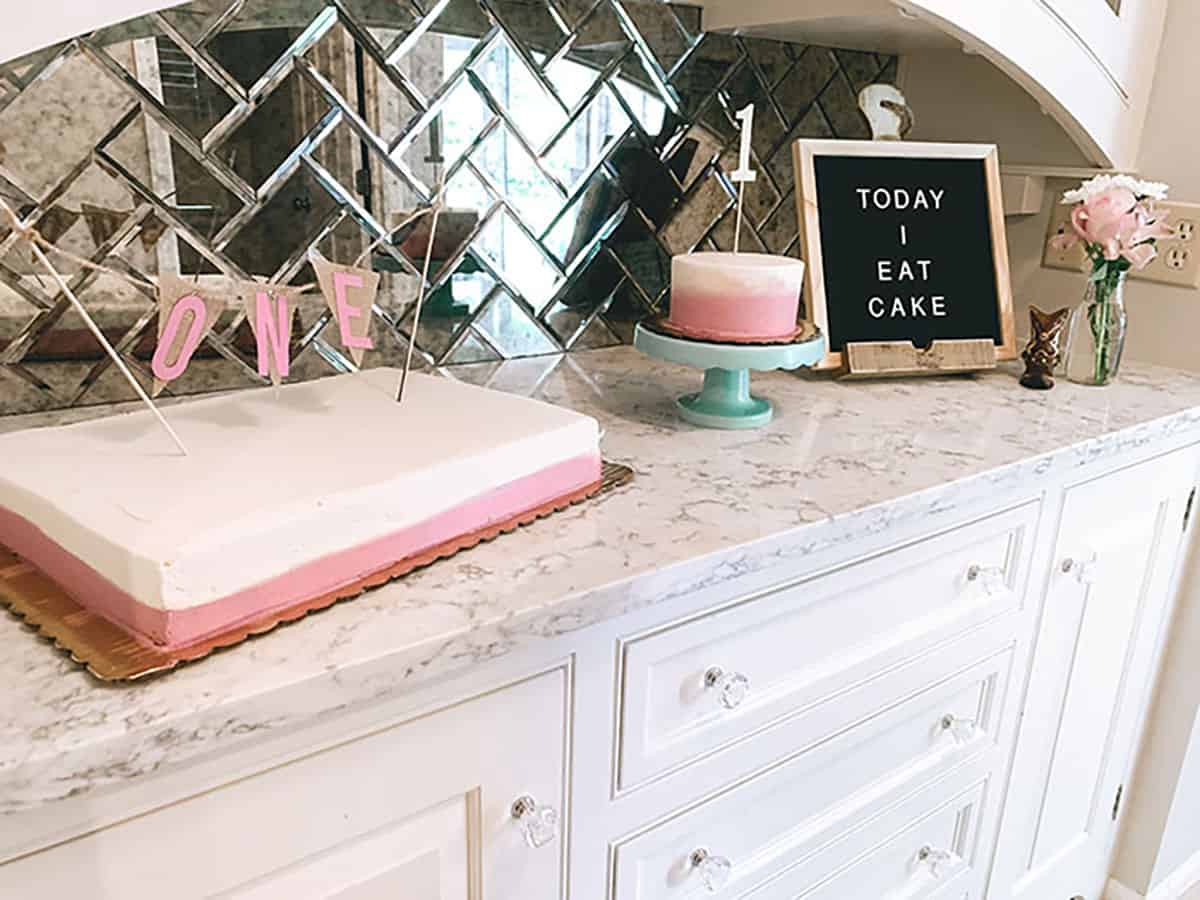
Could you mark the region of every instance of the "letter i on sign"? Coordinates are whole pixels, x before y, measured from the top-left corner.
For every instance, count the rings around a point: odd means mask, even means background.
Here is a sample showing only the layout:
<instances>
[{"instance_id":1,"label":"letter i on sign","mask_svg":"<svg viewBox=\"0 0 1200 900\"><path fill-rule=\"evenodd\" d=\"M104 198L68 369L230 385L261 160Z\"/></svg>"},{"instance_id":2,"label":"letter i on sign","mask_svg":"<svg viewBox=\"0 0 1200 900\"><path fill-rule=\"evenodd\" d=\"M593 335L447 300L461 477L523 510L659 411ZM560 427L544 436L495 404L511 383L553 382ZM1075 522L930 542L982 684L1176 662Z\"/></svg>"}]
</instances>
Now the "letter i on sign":
<instances>
[{"instance_id":1,"label":"letter i on sign","mask_svg":"<svg viewBox=\"0 0 1200 900\"><path fill-rule=\"evenodd\" d=\"M739 252L740 236L743 213L744 183L756 181L756 174L750 165L751 144L754 110L753 103L736 112L736 118L740 120L742 125L738 167L730 176L731 180L738 184L738 194L733 253Z\"/></svg>"}]
</instances>

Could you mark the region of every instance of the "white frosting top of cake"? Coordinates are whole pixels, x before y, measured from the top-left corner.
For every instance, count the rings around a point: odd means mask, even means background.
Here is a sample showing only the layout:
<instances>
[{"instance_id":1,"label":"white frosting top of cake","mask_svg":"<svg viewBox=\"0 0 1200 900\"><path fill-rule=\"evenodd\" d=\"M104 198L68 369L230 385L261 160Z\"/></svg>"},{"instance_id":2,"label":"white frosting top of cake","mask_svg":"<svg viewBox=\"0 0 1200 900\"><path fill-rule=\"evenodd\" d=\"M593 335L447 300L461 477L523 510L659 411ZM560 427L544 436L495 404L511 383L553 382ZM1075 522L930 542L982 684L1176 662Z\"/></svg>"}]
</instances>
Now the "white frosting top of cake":
<instances>
[{"instance_id":1,"label":"white frosting top of cake","mask_svg":"<svg viewBox=\"0 0 1200 900\"><path fill-rule=\"evenodd\" d=\"M218 599L321 557L394 532L456 506L495 487L598 450L598 425L594 419L551 405L434 376L410 374L403 404L396 404L397 369L376 369L294 385L197 400L164 411L190 452L183 457L148 412L135 412L68 426L29 430L0 436L0 505L31 521L49 537L145 605L166 610L184 609Z\"/></svg>"},{"instance_id":2,"label":"white frosting top of cake","mask_svg":"<svg viewBox=\"0 0 1200 900\"><path fill-rule=\"evenodd\" d=\"M681 266L711 271L741 270L789 272L803 271L804 263L797 259L780 255L750 252L700 251L673 256L672 261L679 261Z\"/></svg>"},{"instance_id":3,"label":"white frosting top of cake","mask_svg":"<svg viewBox=\"0 0 1200 900\"><path fill-rule=\"evenodd\" d=\"M804 273L804 263L798 259L770 254L719 252L706 251L672 256L672 292L694 291L725 294L740 297L749 293L762 292L799 295Z\"/></svg>"}]
</instances>

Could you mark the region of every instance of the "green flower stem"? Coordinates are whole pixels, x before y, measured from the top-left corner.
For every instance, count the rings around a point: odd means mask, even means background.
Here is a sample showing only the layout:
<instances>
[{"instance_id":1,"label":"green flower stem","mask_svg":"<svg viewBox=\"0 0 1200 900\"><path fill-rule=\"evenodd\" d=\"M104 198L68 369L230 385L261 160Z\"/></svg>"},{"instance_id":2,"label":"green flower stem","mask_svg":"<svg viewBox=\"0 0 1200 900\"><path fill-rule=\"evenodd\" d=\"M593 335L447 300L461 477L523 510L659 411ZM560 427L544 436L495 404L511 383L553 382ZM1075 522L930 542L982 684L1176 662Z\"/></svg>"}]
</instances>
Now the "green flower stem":
<instances>
[{"instance_id":1,"label":"green flower stem","mask_svg":"<svg viewBox=\"0 0 1200 900\"><path fill-rule=\"evenodd\" d=\"M1095 284L1095 300L1088 308L1088 318L1094 341L1093 383L1100 385L1106 384L1111 373L1112 328L1113 323L1112 306L1123 277L1130 266L1126 260L1107 261L1097 253L1093 257L1093 269L1090 279Z\"/></svg>"}]
</instances>

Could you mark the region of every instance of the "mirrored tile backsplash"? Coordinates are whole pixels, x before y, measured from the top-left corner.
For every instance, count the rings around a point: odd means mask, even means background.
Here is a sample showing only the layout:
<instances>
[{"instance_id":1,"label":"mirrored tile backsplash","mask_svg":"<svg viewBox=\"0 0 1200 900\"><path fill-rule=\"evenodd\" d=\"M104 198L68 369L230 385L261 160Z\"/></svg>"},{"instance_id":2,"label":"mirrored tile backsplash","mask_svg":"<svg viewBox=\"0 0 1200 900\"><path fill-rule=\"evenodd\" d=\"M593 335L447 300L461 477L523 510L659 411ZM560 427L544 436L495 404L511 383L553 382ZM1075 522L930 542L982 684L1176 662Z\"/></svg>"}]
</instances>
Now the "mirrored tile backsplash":
<instances>
[{"instance_id":1,"label":"mirrored tile backsplash","mask_svg":"<svg viewBox=\"0 0 1200 900\"><path fill-rule=\"evenodd\" d=\"M759 178L747 188L741 248L795 255L798 241L790 142L800 137L868 137L855 97L863 85L895 79L895 57L702 33L698 7L606 0L196 0L0 66L0 192L53 243L110 271L57 260L61 271L133 369L147 378L157 325L154 276L177 271L218 293L228 278L310 283L309 247L342 264L362 258L383 274L367 365L397 365L407 350L427 233L407 220L444 178L446 206L438 231L416 347L420 366L484 363L629 342L635 322L666 308L671 254L733 246L737 108L756 104L752 151ZM127 399L133 394L17 236L0 227L0 415ZM245 316L231 306L187 371L168 391L186 393L261 384ZM322 298L308 293L294 310L292 381L353 369Z\"/></svg>"}]
</instances>

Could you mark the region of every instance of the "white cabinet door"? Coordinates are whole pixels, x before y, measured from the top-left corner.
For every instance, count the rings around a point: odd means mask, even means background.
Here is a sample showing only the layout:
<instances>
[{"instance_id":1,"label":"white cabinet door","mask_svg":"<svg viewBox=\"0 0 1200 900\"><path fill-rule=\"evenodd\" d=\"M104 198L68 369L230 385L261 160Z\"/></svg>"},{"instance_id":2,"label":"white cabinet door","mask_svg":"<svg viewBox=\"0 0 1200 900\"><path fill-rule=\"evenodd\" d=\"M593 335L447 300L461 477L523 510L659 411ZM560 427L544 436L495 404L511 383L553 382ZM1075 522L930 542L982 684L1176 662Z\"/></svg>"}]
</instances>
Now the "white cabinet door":
<instances>
[{"instance_id":1,"label":"white cabinet door","mask_svg":"<svg viewBox=\"0 0 1200 900\"><path fill-rule=\"evenodd\" d=\"M1167 0L1121 0L1121 13L1116 16L1106 0L903 0L903 4L923 19L976 49L1025 89L1060 124L1094 163L1130 170L1136 169L1143 125L1155 74Z\"/></svg>"},{"instance_id":2,"label":"white cabinet door","mask_svg":"<svg viewBox=\"0 0 1200 900\"><path fill-rule=\"evenodd\" d=\"M527 795L561 812L564 801L567 674L559 669L495 692L331 748L0 867L0 897L36 900L85 896L105 900L221 898L231 900L562 900L564 843L560 834L538 848L529 847L513 812L514 801Z\"/></svg>"},{"instance_id":3,"label":"white cabinet door","mask_svg":"<svg viewBox=\"0 0 1200 900\"><path fill-rule=\"evenodd\" d=\"M1155 670L1170 603L1172 575L1181 545L1186 507L1195 476L1195 458L1190 450L1161 457L1068 489L1049 579L990 892L990 900L1037 900L1076 897L1098 900L1104 884L1117 823L1117 796L1128 774Z\"/></svg>"},{"instance_id":4,"label":"white cabinet door","mask_svg":"<svg viewBox=\"0 0 1200 900\"><path fill-rule=\"evenodd\" d=\"M1139 79L1153 72L1166 8L1165 0L1041 0L1045 7L1082 41L1101 67L1126 96L1131 93Z\"/></svg>"}]
</instances>

